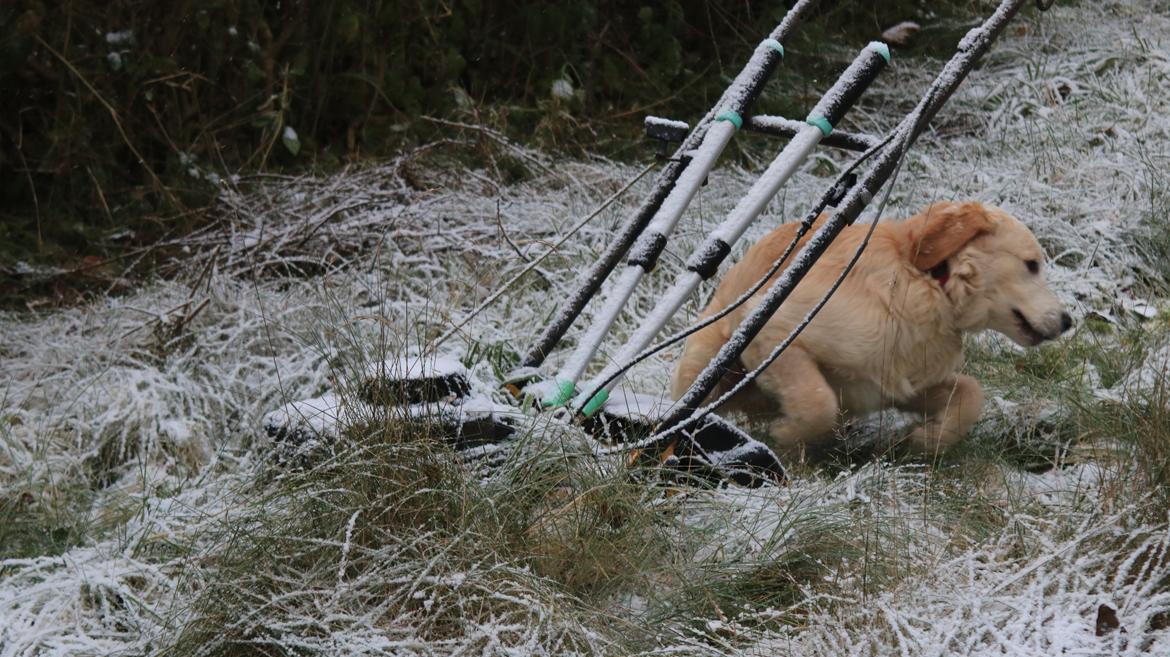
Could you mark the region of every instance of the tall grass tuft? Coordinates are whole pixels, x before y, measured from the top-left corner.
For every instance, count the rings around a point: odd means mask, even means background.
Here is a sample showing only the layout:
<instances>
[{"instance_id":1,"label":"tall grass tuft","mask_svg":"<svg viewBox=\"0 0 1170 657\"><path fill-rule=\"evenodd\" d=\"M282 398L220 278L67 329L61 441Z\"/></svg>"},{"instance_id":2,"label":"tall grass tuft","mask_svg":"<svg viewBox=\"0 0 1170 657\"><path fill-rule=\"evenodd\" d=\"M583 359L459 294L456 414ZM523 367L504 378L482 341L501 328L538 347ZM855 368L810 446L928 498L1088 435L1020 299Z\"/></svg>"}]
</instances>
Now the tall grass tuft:
<instances>
[{"instance_id":1,"label":"tall grass tuft","mask_svg":"<svg viewBox=\"0 0 1170 657\"><path fill-rule=\"evenodd\" d=\"M645 486L590 464L586 454L535 445L517 451L494 477L484 481L464 466L436 432L428 433L425 425L391 416L350 433L332 458L302 471L279 472L257 490L244 519L228 528L204 560L214 571L171 650L171 654L226 655L263 651L295 651L298 642L329 641L365 630L392 637L399 631L421 641L483 647L494 642L517 649L528 644L586 654L597 652L610 641L587 627L611 626L615 619L601 620L596 608L615 592L639 587L652 562L669 563L668 516L654 507Z\"/></svg>"}]
</instances>

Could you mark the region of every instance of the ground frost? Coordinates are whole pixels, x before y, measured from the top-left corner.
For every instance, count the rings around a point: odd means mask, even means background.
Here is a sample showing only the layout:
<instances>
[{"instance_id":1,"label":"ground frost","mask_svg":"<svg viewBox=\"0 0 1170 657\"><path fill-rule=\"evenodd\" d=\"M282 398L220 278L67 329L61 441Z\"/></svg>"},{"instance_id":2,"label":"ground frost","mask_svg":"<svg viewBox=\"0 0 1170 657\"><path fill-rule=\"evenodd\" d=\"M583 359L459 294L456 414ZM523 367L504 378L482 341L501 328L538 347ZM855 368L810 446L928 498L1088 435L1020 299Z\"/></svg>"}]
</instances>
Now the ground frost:
<instances>
[{"instance_id":1,"label":"ground frost","mask_svg":"<svg viewBox=\"0 0 1170 657\"><path fill-rule=\"evenodd\" d=\"M0 570L0 655L145 653L161 651L198 617L191 604L216 585L225 529L251 533L289 509L265 499L256 480L268 475L260 428L263 415L289 402L323 395L391 355L421 350L640 169L603 160L565 162L500 142L499 153L521 163L526 179L505 186L495 159L475 172L431 167L426 157L469 144L456 136L387 163L327 179L262 179L224 195L222 222L190 240L182 276L149 285L129 296L30 316L0 315L0 508L11 522ZM717 654L888 655L1164 654L1170 652L1167 527L1116 498L1128 464L1102 461L1033 475L996 462L968 478L875 462L850 471L800 474L787 489L701 491L658 503L678 516L680 573L662 573L646 593L626 594L600 613L576 615L580 603L518 563L450 562L424 532L373 548L358 539L379 508L351 509L330 542L296 547L297 556L328 548L326 584L234 601L246 613L228 630L248 629L258 651L365 655ZM904 217L936 199L975 198L1000 205L1029 222L1049 253L1051 283L1078 316L1124 317L1142 303L1155 322L1165 283L1155 251L1170 200L1160 163L1167 134L1170 19L1135 2L1059 4L1003 38L909 155L886 214ZM474 353L479 373L507 363L509 351L521 353L648 187L642 182L443 347L454 357ZM613 332L628 336L644 321L690 253L734 206L754 177L735 166L717 168L678 228L654 275L644 280ZM813 575L794 584L800 600L729 610L670 595L685 584L744 572L740 582L784 559L800 560ZM880 135L937 71L937 64L902 60L870 90L884 110L863 102L850 125ZM829 153L806 164L740 241L749 245L777 221L798 219L828 181L816 167L841 167L845 156ZM1156 346L1113 387L1088 392L1111 400L1165 385L1165 348ZM664 394L675 352L666 351L631 371L625 384L631 391ZM1014 401L990 413L988 433L1016 424ZM571 431L554 421L534 421L535 433L560 440ZM694 610L695 617L655 616L664 600ZM254 582L280 588L292 574L260 570ZM666 330L682 329L699 308L688 302ZM1009 347L984 346L981 353L1016 359ZM594 372L621 346L608 340ZM544 365L548 373L565 364L565 349ZM19 533L19 522L34 522L39 531Z\"/></svg>"}]
</instances>

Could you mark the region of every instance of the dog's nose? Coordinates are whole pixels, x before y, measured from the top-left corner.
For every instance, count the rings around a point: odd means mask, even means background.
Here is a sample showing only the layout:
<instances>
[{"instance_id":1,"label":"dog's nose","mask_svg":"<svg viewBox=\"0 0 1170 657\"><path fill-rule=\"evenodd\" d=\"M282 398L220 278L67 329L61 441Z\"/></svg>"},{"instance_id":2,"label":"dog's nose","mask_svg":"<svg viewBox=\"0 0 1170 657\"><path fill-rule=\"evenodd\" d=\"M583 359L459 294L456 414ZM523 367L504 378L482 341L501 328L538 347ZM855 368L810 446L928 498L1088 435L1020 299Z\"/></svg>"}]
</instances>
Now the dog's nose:
<instances>
[{"instance_id":1,"label":"dog's nose","mask_svg":"<svg viewBox=\"0 0 1170 657\"><path fill-rule=\"evenodd\" d=\"M1066 312L1062 312L1061 317L1061 334L1067 331L1073 326L1073 321L1070 315Z\"/></svg>"}]
</instances>

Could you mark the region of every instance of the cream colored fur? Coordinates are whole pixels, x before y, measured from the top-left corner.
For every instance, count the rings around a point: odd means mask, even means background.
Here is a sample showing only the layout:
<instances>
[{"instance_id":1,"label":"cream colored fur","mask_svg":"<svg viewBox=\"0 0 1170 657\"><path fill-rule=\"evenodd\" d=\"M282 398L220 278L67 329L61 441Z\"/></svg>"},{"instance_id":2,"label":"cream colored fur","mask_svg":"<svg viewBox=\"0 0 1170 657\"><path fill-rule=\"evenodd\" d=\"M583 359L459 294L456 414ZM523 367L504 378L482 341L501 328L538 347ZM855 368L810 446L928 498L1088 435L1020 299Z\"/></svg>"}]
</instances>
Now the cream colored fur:
<instances>
[{"instance_id":1,"label":"cream colored fur","mask_svg":"<svg viewBox=\"0 0 1170 657\"><path fill-rule=\"evenodd\" d=\"M1000 209L976 203L937 203L905 221L878 223L866 251L838 291L794 343L749 386L732 400L732 407L756 415L772 416L768 432L773 447L790 458L801 456L805 447L830 439L841 421L891 407L918 414L923 421L907 438L919 451L934 452L959 442L978 418L984 399L978 382L958 372L963 362L962 334L987 329L999 331L1023 346L1032 346L1062 333L1072 322L1043 280L1043 250L1024 224ZM740 358L745 369L756 367L806 314L836 279L869 229L867 224L846 227ZM702 316L708 316L727 306L763 274L796 235L797 224L784 224L755 244L724 278ZM674 375L672 393L678 399L761 297L762 291L729 316L690 337ZM735 380L736 372L729 372L716 395Z\"/></svg>"}]
</instances>

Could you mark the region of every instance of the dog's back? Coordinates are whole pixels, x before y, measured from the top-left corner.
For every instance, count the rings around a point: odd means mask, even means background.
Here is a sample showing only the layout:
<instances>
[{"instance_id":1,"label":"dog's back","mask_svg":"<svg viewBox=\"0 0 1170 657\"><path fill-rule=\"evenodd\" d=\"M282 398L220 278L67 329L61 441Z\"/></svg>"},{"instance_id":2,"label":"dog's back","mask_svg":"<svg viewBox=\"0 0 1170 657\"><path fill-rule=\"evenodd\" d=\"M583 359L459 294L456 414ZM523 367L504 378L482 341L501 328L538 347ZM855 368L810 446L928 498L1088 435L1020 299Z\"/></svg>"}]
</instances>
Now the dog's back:
<instances>
[{"instance_id":1,"label":"dog's back","mask_svg":"<svg viewBox=\"0 0 1170 657\"><path fill-rule=\"evenodd\" d=\"M731 305L763 276L796 236L800 224L788 223L780 226L751 247L740 261L733 266L723 278L705 309L700 316L700 320L706 319ZM676 400L683 395L702 371L728 340L743 316L743 305L731 313L692 335L687 339L682 357L672 379L672 395ZM717 398L741 381L747 370L738 359L733 367L724 372L717 386L708 397L707 401ZM730 407L750 414L754 414L755 384L751 384L731 402ZM824 221L824 214L815 221L813 229L803 236L784 263L786 265ZM783 270L782 266L769 280L769 285Z\"/></svg>"}]
</instances>

